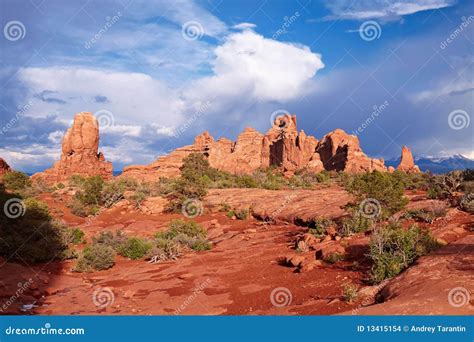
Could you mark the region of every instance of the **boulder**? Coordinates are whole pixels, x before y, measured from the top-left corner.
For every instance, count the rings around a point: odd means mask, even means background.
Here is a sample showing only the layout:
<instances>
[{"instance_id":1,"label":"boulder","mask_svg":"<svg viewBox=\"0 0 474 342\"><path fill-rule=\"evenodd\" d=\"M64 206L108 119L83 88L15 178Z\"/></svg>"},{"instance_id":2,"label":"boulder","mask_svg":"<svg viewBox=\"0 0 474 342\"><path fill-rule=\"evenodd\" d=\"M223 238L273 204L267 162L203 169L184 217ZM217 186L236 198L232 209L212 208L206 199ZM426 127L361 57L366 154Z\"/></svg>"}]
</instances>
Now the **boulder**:
<instances>
[{"instance_id":1,"label":"boulder","mask_svg":"<svg viewBox=\"0 0 474 342\"><path fill-rule=\"evenodd\" d=\"M104 155L98 151L99 143L99 125L97 120L93 114L86 112L76 113L72 127L68 129L63 139L61 157L59 161L55 163L53 167L37 174L33 175L33 180L41 178L48 183L54 183L66 181L73 175L90 176L98 175L105 179L109 179L113 177L112 168L112 163L105 161Z\"/></svg>"}]
</instances>

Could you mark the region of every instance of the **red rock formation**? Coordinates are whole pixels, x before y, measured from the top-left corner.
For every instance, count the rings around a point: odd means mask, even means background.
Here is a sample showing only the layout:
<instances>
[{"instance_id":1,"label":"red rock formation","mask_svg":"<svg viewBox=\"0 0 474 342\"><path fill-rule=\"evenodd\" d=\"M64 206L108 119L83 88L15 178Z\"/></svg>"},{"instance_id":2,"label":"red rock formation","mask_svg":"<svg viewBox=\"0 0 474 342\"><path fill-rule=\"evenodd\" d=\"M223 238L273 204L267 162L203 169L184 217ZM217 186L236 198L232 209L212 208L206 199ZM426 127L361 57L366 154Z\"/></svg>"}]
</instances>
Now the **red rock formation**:
<instances>
[{"instance_id":1,"label":"red rock formation","mask_svg":"<svg viewBox=\"0 0 474 342\"><path fill-rule=\"evenodd\" d=\"M7 163L3 158L0 158L0 175L2 175L10 171L11 169L9 165Z\"/></svg>"},{"instance_id":2,"label":"red rock formation","mask_svg":"<svg viewBox=\"0 0 474 342\"><path fill-rule=\"evenodd\" d=\"M420 171L419 167L414 164L414 159L411 151L407 146L403 146L401 154L401 158L400 163L396 170L399 170L408 173L419 173Z\"/></svg>"},{"instance_id":3,"label":"red rock formation","mask_svg":"<svg viewBox=\"0 0 474 342\"><path fill-rule=\"evenodd\" d=\"M53 183L67 181L73 175L90 176L99 175L106 179L112 178L112 164L106 161L103 154L98 152L99 140L99 125L97 120L92 113L82 112L76 115L72 126L66 133L63 138L61 159L55 163L53 167L40 173L33 175L33 179L41 178L48 183Z\"/></svg>"},{"instance_id":4,"label":"red rock formation","mask_svg":"<svg viewBox=\"0 0 474 342\"><path fill-rule=\"evenodd\" d=\"M291 176L296 170L305 169L315 172L319 172L325 169L330 170L342 170L350 172L358 172L376 170L386 170L383 160L370 159L361 151L357 137L349 135L341 130L336 130L327 135L320 143L316 138L307 135L303 130L297 132L296 117L286 114L276 118L274 125L264 135L252 128L247 128L240 134L235 143L223 137L216 141L206 132L196 137L194 144L177 149L169 154L146 166L130 166L125 168L121 176L150 181L163 177L178 177L183 158L193 152L202 153L207 157L211 166L217 169L237 174L249 174L259 168L275 165L282 168L286 175Z\"/></svg>"},{"instance_id":5,"label":"red rock formation","mask_svg":"<svg viewBox=\"0 0 474 342\"><path fill-rule=\"evenodd\" d=\"M325 169L330 170L352 172L361 172L377 170L380 171L386 171L383 159L372 159L366 156L362 151L360 147L358 138L354 135L349 135L341 129L337 129L327 134L322 140L321 140L316 148L316 152L318 152Z\"/></svg>"}]
</instances>

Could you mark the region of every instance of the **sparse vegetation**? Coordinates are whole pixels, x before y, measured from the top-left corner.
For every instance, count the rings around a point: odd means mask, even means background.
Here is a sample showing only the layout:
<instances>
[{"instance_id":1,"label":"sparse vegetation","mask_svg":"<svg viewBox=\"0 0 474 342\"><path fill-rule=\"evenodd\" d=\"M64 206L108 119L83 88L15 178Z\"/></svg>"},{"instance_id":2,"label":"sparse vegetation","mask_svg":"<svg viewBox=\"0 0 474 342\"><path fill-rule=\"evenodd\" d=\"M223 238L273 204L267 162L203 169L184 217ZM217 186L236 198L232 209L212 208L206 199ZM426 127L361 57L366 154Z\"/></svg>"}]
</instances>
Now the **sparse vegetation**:
<instances>
[{"instance_id":1,"label":"sparse vegetation","mask_svg":"<svg viewBox=\"0 0 474 342\"><path fill-rule=\"evenodd\" d=\"M349 283L345 283L347 284L343 284L342 291L343 297L346 302L351 303L358 297L358 288L355 284Z\"/></svg>"},{"instance_id":2,"label":"sparse vegetation","mask_svg":"<svg viewBox=\"0 0 474 342\"><path fill-rule=\"evenodd\" d=\"M102 244L98 243L94 243L91 245L86 247L82 252L79 257L73 270L73 271L78 272L88 272L105 270L111 268L115 263L114 259L116 254L113 248L109 246Z\"/></svg>"},{"instance_id":3,"label":"sparse vegetation","mask_svg":"<svg viewBox=\"0 0 474 342\"><path fill-rule=\"evenodd\" d=\"M18 191L23 190L28 187L31 187L32 183L30 177L26 174L22 172L16 171L10 171L3 175L3 181L6 188L6 189L14 191Z\"/></svg>"},{"instance_id":4,"label":"sparse vegetation","mask_svg":"<svg viewBox=\"0 0 474 342\"><path fill-rule=\"evenodd\" d=\"M443 217L446 215L446 209L443 207L436 207L429 209L427 208L423 209L407 210L404 215L405 218L409 219L413 219L420 222L431 223L429 224L433 223L436 218Z\"/></svg>"},{"instance_id":5,"label":"sparse vegetation","mask_svg":"<svg viewBox=\"0 0 474 342\"><path fill-rule=\"evenodd\" d=\"M370 257L373 263L371 271L371 278L374 283L378 283L385 279L393 277L401 272L410 265L420 256L424 255L438 247L437 243L432 237L429 231L422 229L415 225L412 226L407 229L402 228L399 224L393 223L376 228L372 236L370 242Z\"/></svg>"},{"instance_id":6,"label":"sparse vegetation","mask_svg":"<svg viewBox=\"0 0 474 342\"><path fill-rule=\"evenodd\" d=\"M132 237L127 239L117 247L117 251L120 255L128 258L134 260L143 258L152 248L154 244L150 241L142 238Z\"/></svg>"},{"instance_id":7,"label":"sparse vegetation","mask_svg":"<svg viewBox=\"0 0 474 342\"><path fill-rule=\"evenodd\" d=\"M346 180L345 185L346 189L357 198L359 202L368 199L375 199L380 203L381 211L378 219L385 219L392 215L396 212L404 208L408 201L404 196L404 191L405 187L404 182L400 180L400 178L389 173L385 173L374 171L374 172L351 176Z\"/></svg>"},{"instance_id":8,"label":"sparse vegetation","mask_svg":"<svg viewBox=\"0 0 474 342\"><path fill-rule=\"evenodd\" d=\"M329 263L334 264L345 259L345 255L340 253L332 253L325 257L324 260L325 261Z\"/></svg>"},{"instance_id":9,"label":"sparse vegetation","mask_svg":"<svg viewBox=\"0 0 474 342\"><path fill-rule=\"evenodd\" d=\"M86 242L85 235L85 234L81 229L77 228L66 228L64 231L64 235L65 243L68 244L81 244Z\"/></svg>"},{"instance_id":10,"label":"sparse vegetation","mask_svg":"<svg viewBox=\"0 0 474 342\"><path fill-rule=\"evenodd\" d=\"M374 220L371 219L364 216L357 210L352 210L351 216L342 220L342 223L338 230L338 233L343 236L348 236L352 234L360 233L365 232L371 229L374 224Z\"/></svg>"}]
</instances>

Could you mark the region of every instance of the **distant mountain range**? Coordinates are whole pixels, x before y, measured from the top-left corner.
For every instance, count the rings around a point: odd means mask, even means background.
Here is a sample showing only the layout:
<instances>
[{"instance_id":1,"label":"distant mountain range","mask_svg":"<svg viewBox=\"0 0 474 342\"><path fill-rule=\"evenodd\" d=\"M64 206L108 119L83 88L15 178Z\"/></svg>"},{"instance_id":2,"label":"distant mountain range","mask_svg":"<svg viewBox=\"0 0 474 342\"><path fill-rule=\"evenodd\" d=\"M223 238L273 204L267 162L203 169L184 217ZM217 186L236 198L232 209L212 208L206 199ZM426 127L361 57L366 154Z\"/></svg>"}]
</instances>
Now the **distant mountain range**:
<instances>
[{"instance_id":1,"label":"distant mountain range","mask_svg":"<svg viewBox=\"0 0 474 342\"><path fill-rule=\"evenodd\" d=\"M421 157L415 158L415 164L419 166L422 171L430 171L437 174L444 173L454 170L474 169L474 160L468 158L462 155L459 154L448 157ZM390 166L397 167L400 162L400 157L395 159L390 159L385 161L385 166Z\"/></svg>"}]
</instances>

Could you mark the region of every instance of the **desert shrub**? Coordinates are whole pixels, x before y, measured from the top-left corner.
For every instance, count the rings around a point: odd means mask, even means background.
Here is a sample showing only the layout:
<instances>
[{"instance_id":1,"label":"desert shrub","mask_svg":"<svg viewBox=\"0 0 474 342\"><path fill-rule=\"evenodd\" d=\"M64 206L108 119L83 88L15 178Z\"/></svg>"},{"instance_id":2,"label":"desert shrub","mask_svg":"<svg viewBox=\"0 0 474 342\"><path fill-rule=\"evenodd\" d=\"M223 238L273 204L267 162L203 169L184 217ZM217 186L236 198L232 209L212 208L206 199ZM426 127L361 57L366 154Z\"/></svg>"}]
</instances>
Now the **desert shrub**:
<instances>
[{"instance_id":1,"label":"desert shrub","mask_svg":"<svg viewBox=\"0 0 474 342\"><path fill-rule=\"evenodd\" d=\"M433 223L436 218L443 217L445 216L447 211L444 207L434 207L436 208L431 208L407 210L404 215L405 218L412 219L422 222L429 223Z\"/></svg>"},{"instance_id":2,"label":"desert shrub","mask_svg":"<svg viewBox=\"0 0 474 342\"><path fill-rule=\"evenodd\" d=\"M349 283L347 283L343 285L342 290L343 297L345 301L350 303L354 301L358 296L358 288L355 284Z\"/></svg>"},{"instance_id":3,"label":"desert shrub","mask_svg":"<svg viewBox=\"0 0 474 342\"><path fill-rule=\"evenodd\" d=\"M199 251L210 250L212 246L213 245L206 240L202 238L191 237L187 235L183 234L180 234L173 238L173 241L196 251Z\"/></svg>"},{"instance_id":4,"label":"desert shrub","mask_svg":"<svg viewBox=\"0 0 474 342\"><path fill-rule=\"evenodd\" d=\"M308 233L312 234L317 237L320 237L324 235L329 227L335 224L332 220L322 217L320 218L314 218L309 224L309 228Z\"/></svg>"},{"instance_id":5,"label":"desert shrub","mask_svg":"<svg viewBox=\"0 0 474 342\"><path fill-rule=\"evenodd\" d=\"M374 224L373 220L363 215L357 210L353 210L350 217L342 220L341 226L338 230L339 234L343 236L348 236L352 234L365 232L371 229Z\"/></svg>"},{"instance_id":6,"label":"desert shrub","mask_svg":"<svg viewBox=\"0 0 474 342\"><path fill-rule=\"evenodd\" d=\"M117 247L117 250L120 255L134 260L142 258L146 255L153 246L152 242L148 240L136 237L131 237Z\"/></svg>"},{"instance_id":7,"label":"desert shrub","mask_svg":"<svg viewBox=\"0 0 474 342\"><path fill-rule=\"evenodd\" d=\"M227 203L223 202L219 204L219 211L222 212L229 212L231 210L231 206Z\"/></svg>"},{"instance_id":8,"label":"desert shrub","mask_svg":"<svg viewBox=\"0 0 474 342\"><path fill-rule=\"evenodd\" d=\"M78 244L85 243L85 234L81 229L77 228L67 228L63 231L64 241L67 244Z\"/></svg>"},{"instance_id":9,"label":"desert shrub","mask_svg":"<svg viewBox=\"0 0 474 342\"><path fill-rule=\"evenodd\" d=\"M248 218L249 214L249 209L242 209L240 210L236 210L235 209L234 214L238 220L244 220Z\"/></svg>"},{"instance_id":10,"label":"desert shrub","mask_svg":"<svg viewBox=\"0 0 474 342\"><path fill-rule=\"evenodd\" d=\"M56 183L56 188L59 189L64 189L65 187L66 186L62 183L58 183L57 185Z\"/></svg>"},{"instance_id":11,"label":"desert shrub","mask_svg":"<svg viewBox=\"0 0 474 342\"><path fill-rule=\"evenodd\" d=\"M10 171L3 175L3 180L4 184L7 189L16 191L19 190L23 190L28 187L31 187L32 183L30 177L26 174L22 172L18 171Z\"/></svg>"},{"instance_id":12,"label":"desert shrub","mask_svg":"<svg viewBox=\"0 0 474 342\"><path fill-rule=\"evenodd\" d=\"M80 217L84 217L88 216L91 212L90 208L89 208L80 201L76 199L74 199L67 205L71 212L71 213L75 215Z\"/></svg>"},{"instance_id":13,"label":"desert shrub","mask_svg":"<svg viewBox=\"0 0 474 342\"><path fill-rule=\"evenodd\" d=\"M377 200L381 206L381 213L380 218L382 219L387 217L402 209L409 202L404 196L404 183L389 173L385 173L374 171L374 172L357 175L352 176L345 185L347 190L351 193L356 196L357 200L362 201L369 198Z\"/></svg>"},{"instance_id":14,"label":"desert shrub","mask_svg":"<svg viewBox=\"0 0 474 342\"><path fill-rule=\"evenodd\" d=\"M324 258L325 261L329 263L334 264L345 259L345 255L340 253L332 253L330 254Z\"/></svg>"},{"instance_id":15,"label":"desert shrub","mask_svg":"<svg viewBox=\"0 0 474 342\"><path fill-rule=\"evenodd\" d=\"M464 181L474 181L474 169L467 169L462 172L462 176Z\"/></svg>"},{"instance_id":16,"label":"desert shrub","mask_svg":"<svg viewBox=\"0 0 474 342\"><path fill-rule=\"evenodd\" d=\"M100 205L102 202L102 192L104 185L104 180L99 176L93 176L85 179L81 187L81 190L74 195L74 199L76 199L80 202L85 205Z\"/></svg>"},{"instance_id":17,"label":"desert shrub","mask_svg":"<svg viewBox=\"0 0 474 342\"><path fill-rule=\"evenodd\" d=\"M198 237L203 239L206 235L206 231L198 224L194 221L187 221L178 219L170 222L168 230L156 233L154 237L159 238L166 239L170 240L181 234L191 237L196 238Z\"/></svg>"},{"instance_id":18,"label":"desert shrub","mask_svg":"<svg viewBox=\"0 0 474 342\"><path fill-rule=\"evenodd\" d=\"M125 233L121 230L119 230L115 231L115 234L112 232L108 230L104 231L102 231L96 236L92 238L93 243L102 244L109 246L116 250L128 240L128 238Z\"/></svg>"},{"instance_id":19,"label":"desert shrub","mask_svg":"<svg viewBox=\"0 0 474 342\"><path fill-rule=\"evenodd\" d=\"M114 259L116 254L113 248L109 246L102 244L94 243L91 245L86 247L82 252L79 257L73 270L73 271L78 272L88 272L105 270L111 268L115 263Z\"/></svg>"},{"instance_id":20,"label":"desert shrub","mask_svg":"<svg viewBox=\"0 0 474 342\"><path fill-rule=\"evenodd\" d=\"M85 182L86 178L80 175L74 174L69 177L69 183L71 186L82 187Z\"/></svg>"},{"instance_id":21,"label":"desert shrub","mask_svg":"<svg viewBox=\"0 0 474 342\"><path fill-rule=\"evenodd\" d=\"M402 228L399 224L390 224L376 229L372 235L370 242L370 257L373 263L371 271L371 278L374 283L378 283L383 280L394 276L398 274L414 262L418 257L428 253L438 247L438 245L431 235L429 231L420 229L415 224L407 229Z\"/></svg>"},{"instance_id":22,"label":"desert shrub","mask_svg":"<svg viewBox=\"0 0 474 342\"><path fill-rule=\"evenodd\" d=\"M440 199L449 198L456 198L456 193L462 190L463 180L463 172L456 170L443 175L433 176L431 180L432 186L438 191L440 195Z\"/></svg>"},{"instance_id":23,"label":"desert shrub","mask_svg":"<svg viewBox=\"0 0 474 342\"><path fill-rule=\"evenodd\" d=\"M273 167L267 168L262 168L255 171L252 175L257 184L259 188L262 188L270 190L278 190L282 188L288 184L288 182L281 173L280 171Z\"/></svg>"},{"instance_id":24,"label":"desert shrub","mask_svg":"<svg viewBox=\"0 0 474 342\"><path fill-rule=\"evenodd\" d=\"M465 211L469 213L474 214L474 193L468 193L470 194L465 194L462 198L460 202L460 208Z\"/></svg>"},{"instance_id":25,"label":"desert shrub","mask_svg":"<svg viewBox=\"0 0 474 342\"><path fill-rule=\"evenodd\" d=\"M127 182L123 180L119 180L117 181L111 181L104 184L100 192L100 204L102 204L106 207L111 207L116 203L124 198L124 192L127 190L128 186Z\"/></svg>"},{"instance_id":26,"label":"desert shrub","mask_svg":"<svg viewBox=\"0 0 474 342\"><path fill-rule=\"evenodd\" d=\"M152 262L156 262L168 260L174 260L181 256L183 252L183 246L179 243L173 240L162 239L156 239L156 243L148 252L146 258Z\"/></svg>"}]
</instances>

